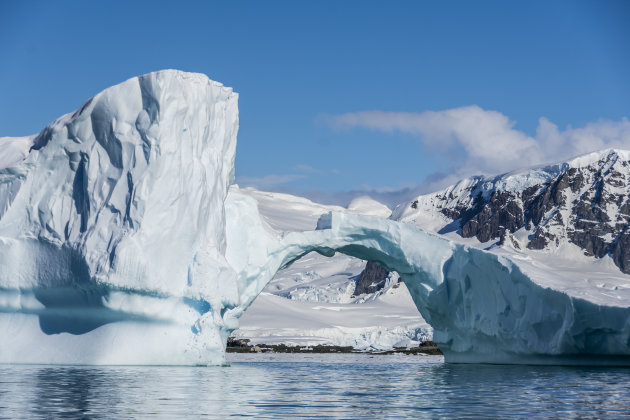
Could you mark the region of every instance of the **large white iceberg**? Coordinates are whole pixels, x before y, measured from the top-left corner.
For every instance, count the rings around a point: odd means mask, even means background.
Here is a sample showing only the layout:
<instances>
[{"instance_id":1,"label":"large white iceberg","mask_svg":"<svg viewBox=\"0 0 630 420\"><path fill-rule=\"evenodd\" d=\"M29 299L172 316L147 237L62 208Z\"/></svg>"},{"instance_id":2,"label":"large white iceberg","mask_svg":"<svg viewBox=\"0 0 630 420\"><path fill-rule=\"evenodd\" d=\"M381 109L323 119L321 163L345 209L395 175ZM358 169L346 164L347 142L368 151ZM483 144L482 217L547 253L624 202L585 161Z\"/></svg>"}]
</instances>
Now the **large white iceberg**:
<instances>
[{"instance_id":1,"label":"large white iceberg","mask_svg":"<svg viewBox=\"0 0 630 420\"><path fill-rule=\"evenodd\" d=\"M379 263L401 275L422 315L434 327L434 337L448 361L598 363L626 363L630 354L630 305L593 301L541 286L530 279L509 259L447 240L401 222L335 212L321 217L316 231L279 234L261 219L254 199L228 188L233 181L233 165L238 124L237 94L202 75L165 70L128 80L93 97L76 112L62 117L39 135L17 139L1 138L0 157L7 156L0 174L0 331L4 337L0 349L0 362L127 364L216 364L224 361L225 341L242 314L278 270L313 250L328 256L338 252Z\"/></svg>"},{"instance_id":2,"label":"large white iceberg","mask_svg":"<svg viewBox=\"0 0 630 420\"><path fill-rule=\"evenodd\" d=\"M20 139L21 143L30 142L30 151L24 160L0 171L0 327L4 337L0 350L0 362L103 363L204 363L218 361L222 352L221 308L238 305L240 299L234 287L236 274L224 259L226 246L224 200L232 180L238 121L237 94L203 75L164 70L134 78L95 95L76 112L63 116L36 136ZM8 162L16 163L14 152Z\"/></svg>"}]
</instances>

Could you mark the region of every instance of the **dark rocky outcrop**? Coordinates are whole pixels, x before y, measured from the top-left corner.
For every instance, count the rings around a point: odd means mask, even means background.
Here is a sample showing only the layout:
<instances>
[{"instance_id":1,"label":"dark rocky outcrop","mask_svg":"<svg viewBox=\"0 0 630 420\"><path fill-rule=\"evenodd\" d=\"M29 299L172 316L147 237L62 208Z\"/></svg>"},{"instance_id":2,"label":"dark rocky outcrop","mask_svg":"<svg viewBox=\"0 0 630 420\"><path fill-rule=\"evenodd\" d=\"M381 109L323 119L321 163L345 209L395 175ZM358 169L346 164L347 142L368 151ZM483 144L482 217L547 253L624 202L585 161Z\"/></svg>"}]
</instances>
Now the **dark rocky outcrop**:
<instances>
[{"instance_id":1,"label":"dark rocky outcrop","mask_svg":"<svg viewBox=\"0 0 630 420\"><path fill-rule=\"evenodd\" d=\"M625 231L618 237L613 247L612 252L613 259L616 265L625 273L630 273L630 232Z\"/></svg>"},{"instance_id":2,"label":"dark rocky outcrop","mask_svg":"<svg viewBox=\"0 0 630 420\"><path fill-rule=\"evenodd\" d=\"M386 283L387 278L390 272L377 263L373 262L368 262L365 268L360 275L354 291L353 296L358 296L367 293L373 293L383 289Z\"/></svg>"},{"instance_id":3,"label":"dark rocky outcrop","mask_svg":"<svg viewBox=\"0 0 630 420\"><path fill-rule=\"evenodd\" d=\"M492 193L489 200L485 201L481 200L482 205L478 205L473 207L475 211L463 213L462 224L462 236L467 237L476 237L482 242L486 242L492 239L502 237L505 231L514 232L523 226L523 209L515 202L511 193L504 191L498 191Z\"/></svg>"},{"instance_id":4,"label":"dark rocky outcrop","mask_svg":"<svg viewBox=\"0 0 630 420\"><path fill-rule=\"evenodd\" d=\"M299 346L283 344L267 344L251 345L249 339L236 339L229 336L226 351L228 353L308 353L312 354L317 353L365 353L385 355L395 354L418 355L416 354L435 355L444 355L434 341L426 341L421 343L416 347L396 347L391 350L361 350L355 349L351 346L342 346L321 344L312 346Z\"/></svg>"}]
</instances>

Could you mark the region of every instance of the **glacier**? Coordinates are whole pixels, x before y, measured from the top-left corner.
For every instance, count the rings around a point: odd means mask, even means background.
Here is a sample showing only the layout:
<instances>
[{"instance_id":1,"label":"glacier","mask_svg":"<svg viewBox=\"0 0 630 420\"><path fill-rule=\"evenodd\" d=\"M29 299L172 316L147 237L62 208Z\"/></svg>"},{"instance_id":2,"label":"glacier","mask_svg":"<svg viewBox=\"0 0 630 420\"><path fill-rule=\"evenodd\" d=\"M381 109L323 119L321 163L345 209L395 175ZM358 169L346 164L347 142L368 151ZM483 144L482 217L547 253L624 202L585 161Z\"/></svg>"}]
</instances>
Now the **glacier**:
<instances>
[{"instance_id":1,"label":"glacier","mask_svg":"<svg viewBox=\"0 0 630 420\"><path fill-rule=\"evenodd\" d=\"M337 252L378 263L401 276L422 316L434 328L434 338L444 353L446 362L630 364L630 302L574 295L522 272L517 261L442 237L401 222L335 211L321 216L314 231L280 233L261 217L255 200L233 187L238 113L236 92L202 75L168 69L134 78L98 93L75 112L62 117L33 137L0 138L0 329L4 338L0 350L0 363L162 364L224 364L226 340L244 312L278 271L312 251L331 257Z\"/></svg>"}]
</instances>

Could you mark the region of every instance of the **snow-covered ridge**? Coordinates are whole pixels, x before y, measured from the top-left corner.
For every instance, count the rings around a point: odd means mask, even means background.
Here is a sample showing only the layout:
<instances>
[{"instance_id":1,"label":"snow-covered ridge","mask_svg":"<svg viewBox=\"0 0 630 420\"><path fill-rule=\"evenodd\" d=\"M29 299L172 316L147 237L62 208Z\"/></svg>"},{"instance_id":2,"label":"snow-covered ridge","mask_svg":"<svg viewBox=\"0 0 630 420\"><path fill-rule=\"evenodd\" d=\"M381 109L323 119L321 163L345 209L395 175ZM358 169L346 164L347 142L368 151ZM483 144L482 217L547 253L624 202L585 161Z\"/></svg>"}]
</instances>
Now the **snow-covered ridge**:
<instances>
[{"instance_id":1,"label":"snow-covered ridge","mask_svg":"<svg viewBox=\"0 0 630 420\"><path fill-rule=\"evenodd\" d=\"M391 211L388 207L381 203L367 196L361 196L352 200L347 207L347 208L351 213L367 215L377 217L388 217L391 215Z\"/></svg>"},{"instance_id":2,"label":"snow-covered ridge","mask_svg":"<svg viewBox=\"0 0 630 420\"><path fill-rule=\"evenodd\" d=\"M356 197L346 208L334 205L326 205L314 202L306 198L284 193L262 191L249 187L240 190L251 196L258 202L258 206L264 219L275 229L282 231L305 230L313 230L316 226L317 220L321 215L332 211L345 212L381 217L387 217L391 216L391 210L383 204L367 196ZM232 189L239 189L235 184Z\"/></svg>"},{"instance_id":3,"label":"snow-covered ridge","mask_svg":"<svg viewBox=\"0 0 630 420\"><path fill-rule=\"evenodd\" d=\"M508 242L520 249L545 250L550 251L562 248L567 244L579 246L585 255L599 258L610 257L623 273L630 273L630 239L627 230L630 215L630 151L608 149L588 154L559 164L519 171L491 178L477 177L466 179L442 191L418 197L410 202L398 206L393 213L392 219L409 222L437 232L456 232L464 238L476 237L482 243L497 239L504 243L508 235Z\"/></svg>"},{"instance_id":4,"label":"snow-covered ridge","mask_svg":"<svg viewBox=\"0 0 630 420\"><path fill-rule=\"evenodd\" d=\"M576 169L580 168L595 167L604 171L612 164L618 160L625 161L630 161L630 150L616 149L605 149L593 152L575 157L566 161L527 168L523 168L503 174L489 177L479 175L463 179L445 189L432 193L422 195L407 203L402 203L395 208L392 214L392 219L401 220L414 212L409 209L411 203L417 201L416 207L411 209L433 209L437 201L444 202L444 206L453 206L457 203L469 201L481 194L484 199L488 199L492 193L504 191L511 192L521 191L534 186L547 183L572 168Z\"/></svg>"}]
</instances>

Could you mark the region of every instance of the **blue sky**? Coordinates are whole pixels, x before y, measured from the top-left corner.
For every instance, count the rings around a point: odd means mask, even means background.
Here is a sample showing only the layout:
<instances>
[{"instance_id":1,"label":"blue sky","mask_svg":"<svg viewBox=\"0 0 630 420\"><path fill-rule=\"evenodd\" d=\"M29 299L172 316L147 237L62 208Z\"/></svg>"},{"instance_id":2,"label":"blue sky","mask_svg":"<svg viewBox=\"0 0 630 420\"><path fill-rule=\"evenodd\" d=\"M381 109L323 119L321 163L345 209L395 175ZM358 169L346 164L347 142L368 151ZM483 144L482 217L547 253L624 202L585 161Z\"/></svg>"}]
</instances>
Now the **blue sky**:
<instances>
[{"instance_id":1,"label":"blue sky","mask_svg":"<svg viewBox=\"0 0 630 420\"><path fill-rule=\"evenodd\" d=\"M474 173L492 173L567 157L601 147L630 145L630 6L628 1L483 2L163 2L102 1L98 2L41 2L0 0L0 135L17 136L37 132L60 115L78 108L84 100L105 88L133 76L160 69L173 68L204 73L239 92L240 127L236 166L237 182L270 190L285 190L323 197L349 190L389 191L405 188L428 190Z\"/></svg>"}]
</instances>

